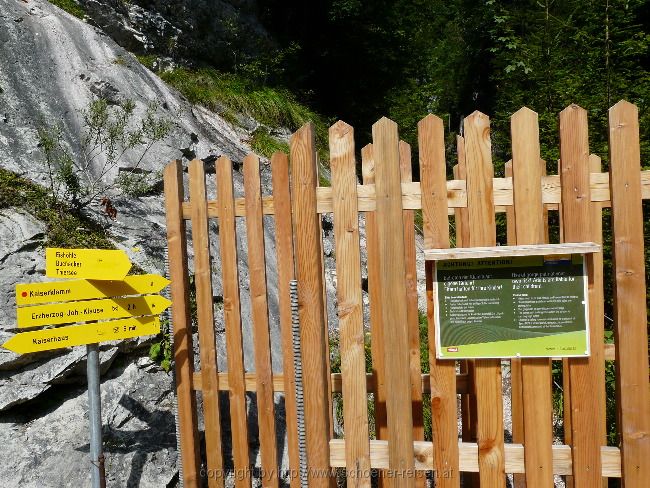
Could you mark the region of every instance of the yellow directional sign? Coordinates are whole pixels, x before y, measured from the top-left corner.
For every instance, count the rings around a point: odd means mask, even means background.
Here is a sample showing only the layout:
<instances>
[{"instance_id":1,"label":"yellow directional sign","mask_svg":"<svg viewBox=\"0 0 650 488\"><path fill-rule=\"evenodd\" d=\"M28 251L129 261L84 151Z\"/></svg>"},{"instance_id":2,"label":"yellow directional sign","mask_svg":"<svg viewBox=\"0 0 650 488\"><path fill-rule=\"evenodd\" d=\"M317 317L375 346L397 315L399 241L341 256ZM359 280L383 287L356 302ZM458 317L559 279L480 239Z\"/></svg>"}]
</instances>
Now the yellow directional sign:
<instances>
[{"instance_id":1,"label":"yellow directional sign","mask_svg":"<svg viewBox=\"0 0 650 488\"><path fill-rule=\"evenodd\" d=\"M55 303L51 304L17 308L17 319L18 327L31 327L108 319L149 315L158 315L172 304L169 300L159 295L146 295L148 296L109 299L91 300L75 302Z\"/></svg>"},{"instance_id":2,"label":"yellow directional sign","mask_svg":"<svg viewBox=\"0 0 650 488\"><path fill-rule=\"evenodd\" d=\"M56 278L67 278L105 280L123 280L131 267L131 264L127 255L123 250L73 249L46 248L46 276Z\"/></svg>"},{"instance_id":3,"label":"yellow directional sign","mask_svg":"<svg viewBox=\"0 0 650 488\"><path fill-rule=\"evenodd\" d=\"M16 285L16 305L33 305L43 303L60 302L132 295L157 293L171 282L160 275L147 274L128 276L123 281L111 280L68 280L52 282L23 284Z\"/></svg>"},{"instance_id":4,"label":"yellow directional sign","mask_svg":"<svg viewBox=\"0 0 650 488\"><path fill-rule=\"evenodd\" d=\"M18 354L28 353L75 346L130 338L147 335L154 335L160 333L160 322L158 317L140 317L88 324L33 331L17 334L1 346Z\"/></svg>"}]
</instances>

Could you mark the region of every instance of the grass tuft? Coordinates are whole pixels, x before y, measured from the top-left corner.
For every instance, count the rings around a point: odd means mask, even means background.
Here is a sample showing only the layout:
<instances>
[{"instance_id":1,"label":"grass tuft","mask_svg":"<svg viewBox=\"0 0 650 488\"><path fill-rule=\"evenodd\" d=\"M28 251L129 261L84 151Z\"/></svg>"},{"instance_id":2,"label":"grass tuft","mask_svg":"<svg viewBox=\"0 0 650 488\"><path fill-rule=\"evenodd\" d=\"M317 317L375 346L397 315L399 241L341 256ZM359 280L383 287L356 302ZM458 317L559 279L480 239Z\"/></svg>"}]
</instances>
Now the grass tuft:
<instances>
[{"instance_id":1,"label":"grass tuft","mask_svg":"<svg viewBox=\"0 0 650 488\"><path fill-rule=\"evenodd\" d=\"M46 246L57 247L114 249L114 245L110 241L104 228L97 222L79 213L75 212L64 203L53 198L44 187L19 176L13 172L0 168L0 209L16 207L23 209L45 224L47 229Z\"/></svg>"},{"instance_id":2,"label":"grass tuft","mask_svg":"<svg viewBox=\"0 0 650 488\"><path fill-rule=\"evenodd\" d=\"M211 110L221 114L229 110L249 116L269 127L286 127L293 132L308 122L312 122L315 128L317 144L322 161L327 160L327 140L328 122L321 116L296 100L294 96L286 89L262 86L235 74L222 73L213 69L190 70L186 68L179 68L159 74L163 80L181 92L191 103L200 104ZM264 144L268 147L269 139L265 139ZM264 138L262 134L257 138Z\"/></svg>"},{"instance_id":3,"label":"grass tuft","mask_svg":"<svg viewBox=\"0 0 650 488\"><path fill-rule=\"evenodd\" d=\"M264 127L258 127L253 133L250 142L251 147L258 155L270 158L274 152L280 151L285 153L289 153L289 145L285 142L271 135L268 129Z\"/></svg>"},{"instance_id":4,"label":"grass tuft","mask_svg":"<svg viewBox=\"0 0 650 488\"><path fill-rule=\"evenodd\" d=\"M78 3L73 0L47 0L52 4L60 8L70 14L82 20L85 18L85 11Z\"/></svg>"}]
</instances>

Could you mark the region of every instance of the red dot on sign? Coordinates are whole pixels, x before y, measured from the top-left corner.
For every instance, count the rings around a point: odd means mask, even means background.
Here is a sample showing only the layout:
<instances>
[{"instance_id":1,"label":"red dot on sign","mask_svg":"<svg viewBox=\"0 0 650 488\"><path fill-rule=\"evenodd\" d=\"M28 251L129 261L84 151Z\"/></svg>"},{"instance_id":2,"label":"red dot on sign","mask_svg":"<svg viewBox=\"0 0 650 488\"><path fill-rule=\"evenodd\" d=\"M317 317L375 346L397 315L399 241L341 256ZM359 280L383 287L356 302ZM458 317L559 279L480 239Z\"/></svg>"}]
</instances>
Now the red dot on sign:
<instances>
[{"instance_id":1,"label":"red dot on sign","mask_svg":"<svg viewBox=\"0 0 650 488\"><path fill-rule=\"evenodd\" d=\"M27 292L23 291L21 295L23 297L27 297L28 293L27 295Z\"/></svg>"}]
</instances>

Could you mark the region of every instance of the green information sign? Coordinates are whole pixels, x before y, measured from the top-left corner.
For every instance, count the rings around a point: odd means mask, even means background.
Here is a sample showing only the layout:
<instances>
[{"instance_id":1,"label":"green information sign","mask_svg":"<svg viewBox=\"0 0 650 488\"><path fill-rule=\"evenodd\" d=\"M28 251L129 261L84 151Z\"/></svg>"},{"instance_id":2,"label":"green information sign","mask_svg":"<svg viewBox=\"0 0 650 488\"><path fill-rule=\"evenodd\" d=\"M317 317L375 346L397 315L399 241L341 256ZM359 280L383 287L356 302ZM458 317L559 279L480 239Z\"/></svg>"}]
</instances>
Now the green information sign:
<instances>
[{"instance_id":1,"label":"green information sign","mask_svg":"<svg viewBox=\"0 0 650 488\"><path fill-rule=\"evenodd\" d=\"M587 284L584 255L524 256L443 260L437 262L434 276L437 301L435 323L437 330L437 357L441 359L530 357L568 357L589 355Z\"/></svg>"}]
</instances>

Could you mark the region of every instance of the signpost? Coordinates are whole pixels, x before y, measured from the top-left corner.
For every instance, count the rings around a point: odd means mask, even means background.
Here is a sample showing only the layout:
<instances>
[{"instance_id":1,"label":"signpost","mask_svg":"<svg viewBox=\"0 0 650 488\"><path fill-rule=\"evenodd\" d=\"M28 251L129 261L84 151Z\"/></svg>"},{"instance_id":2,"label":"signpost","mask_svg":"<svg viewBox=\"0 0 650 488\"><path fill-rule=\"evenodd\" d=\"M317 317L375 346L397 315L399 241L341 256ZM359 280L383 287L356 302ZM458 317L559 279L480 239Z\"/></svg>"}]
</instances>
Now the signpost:
<instances>
[{"instance_id":1,"label":"signpost","mask_svg":"<svg viewBox=\"0 0 650 488\"><path fill-rule=\"evenodd\" d=\"M16 284L16 301L18 306L77 300L86 300L90 299L156 293L162 290L171 282L160 275L147 274L127 276L122 280L72 280L38 283Z\"/></svg>"},{"instance_id":2,"label":"signpost","mask_svg":"<svg viewBox=\"0 0 650 488\"><path fill-rule=\"evenodd\" d=\"M566 250L566 245L543 245L536 251L534 246L526 246L525 253L518 252L523 246L511 246L512 253L504 246L490 253L471 248L438 253L434 274L435 292L437 303L435 318L436 334L436 354L439 359L538 357L583 357L589 355L587 288L587 277L584 254L552 254ZM453 259L443 259L453 252Z\"/></svg>"},{"instance_id":3,"label":"signpost","mask_svg":"<svg viewBox=\"0 0 650 488\"><path fill-rule=\"evenodd\" d=\"M104 459L102 449L102 429L99 360L99 343L160 333L161 327L158 315L172 304L167 298L152 294L159 292L171 282L159 275L126 276L131 264L125 252L116 250L72 249L48 248L46 252L46 276L58 278L77 278L68 280L41 283L21 284L16 285L17 325L20 329L65 324L77 324L20 333L8 340L2 347L21 354L82 345L87 345L87 369L89 404L90 432L91 478L93 488L105 488Z\"/></svg>"},{"instance_id":4,"label":"signpost","mask_svg":"<svg viewBox=\"0 0 650 488\"><path fill-rule=\"evenodd\" d=\"M46 276L54 278L79 278L103 280L123 280L130 269L131 264L127 255L123 250L73 249L46 248Z\"/></svg>"},{"instance_id":5,"label":"signpost","mask_svg":"<svg viewBox=\"0 0 650 488\"><path fill-rule=\"evenodd\" d=\"M146 315L158 315L172 304L169 300L159 295L146 295L148 296L103 299L74 302L56 303L17 308L17 321L18 327L23 328L40 326L92 321Z\"/></svg>"}]
</instances>

